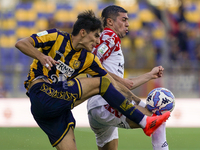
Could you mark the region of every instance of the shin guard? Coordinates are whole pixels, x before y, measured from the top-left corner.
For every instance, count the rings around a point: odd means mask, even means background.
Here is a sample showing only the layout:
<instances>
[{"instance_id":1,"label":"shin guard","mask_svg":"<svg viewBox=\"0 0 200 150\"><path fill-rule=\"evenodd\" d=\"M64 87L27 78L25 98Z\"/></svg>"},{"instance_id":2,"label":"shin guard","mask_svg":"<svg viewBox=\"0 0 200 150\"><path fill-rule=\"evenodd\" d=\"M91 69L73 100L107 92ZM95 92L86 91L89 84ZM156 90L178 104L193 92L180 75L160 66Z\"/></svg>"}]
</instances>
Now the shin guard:
<instances>
[{"instance_id":1,"label":"shin guard","mask_svg":"<svg viewBox=\"0 0 200 150\"><path fill-rule=\"evenodd\" d=\"M110 81L107 77L101 77L100 90L100 94L109 104L109 105L113 107L119 111L128 118L138 124L143 119L144 115L139 110L135 108L135 106L126 99L120 92L116 90Z\"/></svg>"}]
</instances>

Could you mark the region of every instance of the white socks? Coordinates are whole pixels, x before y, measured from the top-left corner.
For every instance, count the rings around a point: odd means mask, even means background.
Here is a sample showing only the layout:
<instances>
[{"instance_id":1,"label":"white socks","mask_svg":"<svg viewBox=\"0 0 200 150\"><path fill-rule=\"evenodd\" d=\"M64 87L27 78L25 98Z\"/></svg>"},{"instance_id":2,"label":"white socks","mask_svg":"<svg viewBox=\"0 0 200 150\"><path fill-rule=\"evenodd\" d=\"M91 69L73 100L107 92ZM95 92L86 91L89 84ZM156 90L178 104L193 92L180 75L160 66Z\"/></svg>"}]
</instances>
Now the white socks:
<instances>
[{"instance_id":1,"label":"white socks","mask_svg":"<svg viewBox=\"0 0 200 150\"><path fill-rule=\"evenodd\" d=\"M139 125L143 128L145 128L147 122L146 121L147 116L145 114L143 118L139 123Z\"/></svg>"},{"instance_id":2,"label":"white socks","mask_svg":"<svg viewBox=\"0 0 200 150\"><path fill-rule=\"evenodd\" d=\"M166 138L166 122L164 122L160 127L156 129L152 135L152 142L153 150L169 150L168 144ZM140 122L139 125L143 128L145 128L146 124L146 119L147 117L146 114ZM144 107L146 106L146 103L142 101L140 101L139 106ZM134 105L134 102L133 103Z\"/></svg>"},{"instance_id":3,"label":"white socks","mask_svg":"<svg viewBox=\"0 0 200 150\"><path fill-rule=\"evenodd\" d=\"M146 107L146 103L141 100L138 105L142 107Z\"/></svg>"},{"instance_id":4,"label":"white socks","mask_svg":"<svg viewBox=\"0 0 200 150\"><path fill-rule=\"evenodd\" d=\"M143 128L145 128L146 124L146 120L147 116L145 115L141 121L140 120L139 125ZM138 105L138 106L145 107L146 105L146 103L141 100L139 104ZM132 100L132 104L135 104L134 100L133 102Z\"/></svg>"},{"instance_id":5,"label":"white socks","mask_svg":"<svg viewBox=\"0 0 200 150\"><path fill-rule=\"evenodd\" d=\"M152 142L153 150L169 150L167 141L166 140L166 127L165 129L166 125L166 122L164 122L159 128L155 130L155 131L152 135Z\"/></svg>"},{"instance_id":6,"label":"white socks","mask_svg":"<svg viewBox=\"0 0 200 150\"><path fill-rule=\"evenodd\" d=\"M146 107L146 103L141 100L138 105L139 106L144 107L142 108ZM134 105L137 104L133 101L130 102Z\"/></svg>"}]
</instances>

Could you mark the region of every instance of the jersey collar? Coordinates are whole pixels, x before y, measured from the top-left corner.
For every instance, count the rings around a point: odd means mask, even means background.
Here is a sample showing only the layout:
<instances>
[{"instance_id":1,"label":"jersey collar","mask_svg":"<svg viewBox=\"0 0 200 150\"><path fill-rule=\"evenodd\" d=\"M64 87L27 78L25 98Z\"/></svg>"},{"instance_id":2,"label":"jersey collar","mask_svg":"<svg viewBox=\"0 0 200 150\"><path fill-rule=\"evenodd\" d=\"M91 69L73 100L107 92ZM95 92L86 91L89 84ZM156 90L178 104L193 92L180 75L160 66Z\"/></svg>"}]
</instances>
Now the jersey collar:
<instances>
[{"instance_id":1,"label":"jersey collar","mask_svg":"<svg viewBox=\"0 0 200 150\"><path fill-rule=\"evenodd\" d=\"M107 27L106 28L105 26L104 31L107 30L112 32L115 33L115 34L119 40L121 44L121 39L119 37L116 33L117 32L114 32L111 28Z\"/></svg>"}]
</instances>

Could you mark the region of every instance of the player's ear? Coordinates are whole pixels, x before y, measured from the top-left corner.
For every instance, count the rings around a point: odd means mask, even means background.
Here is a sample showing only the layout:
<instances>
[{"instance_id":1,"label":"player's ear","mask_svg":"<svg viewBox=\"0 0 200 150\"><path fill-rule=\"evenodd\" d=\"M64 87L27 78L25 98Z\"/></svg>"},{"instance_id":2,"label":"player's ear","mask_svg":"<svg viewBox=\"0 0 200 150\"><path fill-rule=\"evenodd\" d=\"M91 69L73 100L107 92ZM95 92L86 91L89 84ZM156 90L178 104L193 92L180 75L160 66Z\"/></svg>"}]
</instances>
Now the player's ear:
<instances>
[{"instance_id":1,"label":"player's ear","mask_svg":"<svg viewBox=\"0 0 200 150\"><path fill-rule=\"evenodd\" d=\"M113 20L111 18L107 18L107 25L112 26L113 24Z\"/></svg>"},{"instance_id":2,"label":"player's ear","mask_svg":"<svg viewBox=\"0 0 200 150\"><path fill-rule=\"evenodd\" d=\"M81 37L85 37L85 36L87 33L85 29L81 29L80 32Z\"/></svg>"}]
</instances>

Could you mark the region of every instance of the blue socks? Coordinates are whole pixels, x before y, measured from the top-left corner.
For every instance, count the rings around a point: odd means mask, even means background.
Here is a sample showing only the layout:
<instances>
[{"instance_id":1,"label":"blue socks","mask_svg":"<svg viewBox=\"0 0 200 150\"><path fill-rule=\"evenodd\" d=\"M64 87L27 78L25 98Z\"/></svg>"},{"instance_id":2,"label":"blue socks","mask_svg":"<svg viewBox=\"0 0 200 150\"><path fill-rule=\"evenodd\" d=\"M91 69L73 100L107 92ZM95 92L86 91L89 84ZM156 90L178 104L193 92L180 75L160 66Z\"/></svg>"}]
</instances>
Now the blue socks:
<instances>
[{"instance_id":1,"label":"blue socks","mask_svg":"<svg viewBox=\"0 0 200 150\"><path fill-rule=\"evenodd\" d=\"M135 108L133 104L128 101L120 92L116 90L107 77L101 77L100 90L100 94L111 106L119 111L128 118L138 124L139 124L142 119L143 119L144 115L144 114L139 111L139 110Z\"/></svg>"}]
</instances>

